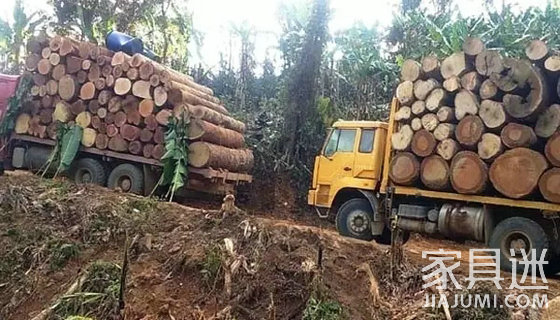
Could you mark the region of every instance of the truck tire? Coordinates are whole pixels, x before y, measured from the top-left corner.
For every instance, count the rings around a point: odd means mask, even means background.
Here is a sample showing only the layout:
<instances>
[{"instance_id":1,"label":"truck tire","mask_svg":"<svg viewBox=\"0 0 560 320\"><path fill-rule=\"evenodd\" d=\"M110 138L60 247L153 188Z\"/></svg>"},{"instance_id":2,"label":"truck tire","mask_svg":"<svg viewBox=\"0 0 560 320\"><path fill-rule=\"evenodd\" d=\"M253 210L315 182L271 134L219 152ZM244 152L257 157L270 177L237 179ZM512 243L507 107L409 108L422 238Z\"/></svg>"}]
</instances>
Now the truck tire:
<instances>
[{"instance_id":1,"label":"truck tire","mask_svg":"<svg viewBox=\"0 0 560 320\"><path fill-rule=\"evenodd\" d=\"M358 198L356 199L352 199L344 203L339 209L336 218L336 228L340 235L353 238L368 241L372 241L374 237L371 231L371 223L373 215L373 211L369 202L366 199Z\"/></svg>"},{"instance_id":2,"label":"truck tire","mask_svg":"<svg viewBox=\"0 0 560 320\"><path fill-rule=\"evenodd\" d=\"M73 163L69 173L69 177L77 184L91 183L99 185L104 186L107 180L107 173L103 164L95 159L89 158L81 158Z\"/></svg>"},{"instance_id":3,"label":"truck tire","mask_svg":"<svg viewBox=\"0 0 560 320\"><path fill-rule=\"evenodd\" d=\"M125 192L129 192L138 194L142 194L144 190L144 178L142 170L138 167L134 165L125 163L127 164L121 164L114 168L111 172L108 178L107 186L112 189L119 189Z\"/></svg>"},{"instance_id":4,"label":"truck tire","mask_svg":"<svg viewBox=\"0 0 560 320\"><path fill-rule=\"evenodd\" d=\"M548 274L559 272L558 267L551 258L551 251L549 250L550 242L549 237L543 228L536 222L530 219L522 217L512 217L501 221L495 228L489 240L489 247L500 250L500 265L503 270L511 272L513 263L509 259L522 259L521 250L525 248L526 252L536 249L537 260L539 260L544 249L548 250L546 261L550 260L548 265L544 265L544 272ZM525 266L518 263L517 273L524 271ZM517 249L516 254L512 256L509 249Z\"/></svg>"}]
</instances>

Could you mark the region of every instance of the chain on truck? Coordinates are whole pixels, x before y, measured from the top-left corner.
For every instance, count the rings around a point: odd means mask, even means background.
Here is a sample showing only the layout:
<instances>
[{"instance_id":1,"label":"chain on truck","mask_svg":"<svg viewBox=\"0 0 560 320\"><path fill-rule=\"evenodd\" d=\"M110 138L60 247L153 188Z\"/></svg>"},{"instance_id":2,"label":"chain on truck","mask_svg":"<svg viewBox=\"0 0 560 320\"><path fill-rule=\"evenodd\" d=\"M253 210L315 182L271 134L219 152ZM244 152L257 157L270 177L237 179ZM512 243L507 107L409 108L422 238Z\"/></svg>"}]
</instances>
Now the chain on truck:
<instances>
[{"instance_id":1,"label":"chain on truck","mask_svg":"<svg viewBox=\"0 0 560 320\"><path fill-rule=\"evenodd\" d=\"M312 186L308 193L308 204L314 206L320 217L336 216L336 228L341 235L368 241L374 240L383 244L390 244L392 231L397 230L403 232L404 242L408 239L410 232L442 236L456 241L471 240L483 242L491 248L501 250L500 263L503 270L512 271L512 259L521 259L523 249L527 252L535 248L538 257L547 248L547 274L560 272L560 253L559 220L560 205L541 201L515 200L502 197L479 195L469 195L450 192L435 191L414 187L396 186L389 178L389 164L394 153L391 147L391 136L396 130L394 118L399 102L393 99L389 123L373 121L339 121L335 122L319 155L315 159Z\"/></svg>"}]
</instances>

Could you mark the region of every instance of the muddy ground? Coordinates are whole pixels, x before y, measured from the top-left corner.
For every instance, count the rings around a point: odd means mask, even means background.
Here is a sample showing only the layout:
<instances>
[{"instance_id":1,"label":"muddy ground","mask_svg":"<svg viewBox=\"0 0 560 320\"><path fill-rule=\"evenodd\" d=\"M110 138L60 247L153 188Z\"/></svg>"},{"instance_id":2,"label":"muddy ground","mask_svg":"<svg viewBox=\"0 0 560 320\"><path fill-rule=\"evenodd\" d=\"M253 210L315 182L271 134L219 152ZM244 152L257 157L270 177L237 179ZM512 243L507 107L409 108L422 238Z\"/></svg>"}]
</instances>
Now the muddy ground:
<instances>
[{"instance_id":1,"label":"muddy ground","mask_svg":"<svg viewBox=\"0 0 560 320\"><path fill-rule=\"evenodd\" d=\"M307 216L283 214L238 211L225 216L218 212L219 203L205 203L202 209L112 191L96 186L77 186L62 180L49 180L25 173L10 173L0 178L0 319L64 319L72 315L82 315L97 319L446 319L444 308L424 308L425 293L441 293L422 290L422 267L428 263L421 256L422 251L442 248L464 251L458 278L463 284L468 273L468 248L479 245L470 243L460 244L414 236L404 247L404 262L397 268L391 268L390 247L340 237L329 223ZM459 309L450 310L451 319L539 319L541 311L533 309ZM560 295L560 279L550 279L549 300ZM494 293L490 287L474 287L472 291ZM116 268L110 271L93 268L107 263ZM522 293L505 290L497 295Z\"/></svg>"}]
</instances>

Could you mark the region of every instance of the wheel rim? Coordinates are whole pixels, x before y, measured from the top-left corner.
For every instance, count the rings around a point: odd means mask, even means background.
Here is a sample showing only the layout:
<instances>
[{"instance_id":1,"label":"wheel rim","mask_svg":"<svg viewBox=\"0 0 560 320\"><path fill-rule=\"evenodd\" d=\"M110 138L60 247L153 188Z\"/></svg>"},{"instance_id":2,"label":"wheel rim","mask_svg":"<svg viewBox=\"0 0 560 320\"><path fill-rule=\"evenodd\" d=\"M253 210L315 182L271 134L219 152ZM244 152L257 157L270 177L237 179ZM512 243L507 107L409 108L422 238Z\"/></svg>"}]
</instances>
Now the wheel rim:
<instances>
[{"instance_id":1,"label":"wheel rim","mask_svg":"<svg viewBox=\"0 0 560 320\"><path fill-rule=\"evenodd\" d=\"M91 183L92 181L92 175L90 171L89 170L81 169L83 170L79 170L77 174L77 182L85 184L86 183Z\"/></svg>"},{"instance_id":2,"label":"wheel rim","mask_svg":"<svg viewBox=\"0 0 560 320\"><path fill-rule=\"evenodd\" d=\"M127 176L123 176L119 178L117 182L117 186L123 191L127 192L130 191L131 187L132 187L132 183L131 179Z\"/></svg>"},{"instance_id":3,"label":"wheel rim","mask_svg":"<svg viewBox=\"0 0 560 320\"><path fill-rule=\"evenodd\" d=\"M347 221L347 225L348 229L352 234L357 235L362 235L368 230L370 221L369 217L367 212L359 210L355 210L348 215Z\"/></svg>"},{"instance_id":4,"label":"wheel rim","mask_svg":"<svg viewBox=\"0 0 560 320\"><path fill-rule=\"evenodd\" d=\"M527 255L529 255L533 246L532 242L527 234L521 231L514 231L507 235L502 242L501 249L502 253L509 259L523 259L522 251L523 253L523 249ZM511 250L513 249L513 255Z\"/></svg>"}]
</instances>

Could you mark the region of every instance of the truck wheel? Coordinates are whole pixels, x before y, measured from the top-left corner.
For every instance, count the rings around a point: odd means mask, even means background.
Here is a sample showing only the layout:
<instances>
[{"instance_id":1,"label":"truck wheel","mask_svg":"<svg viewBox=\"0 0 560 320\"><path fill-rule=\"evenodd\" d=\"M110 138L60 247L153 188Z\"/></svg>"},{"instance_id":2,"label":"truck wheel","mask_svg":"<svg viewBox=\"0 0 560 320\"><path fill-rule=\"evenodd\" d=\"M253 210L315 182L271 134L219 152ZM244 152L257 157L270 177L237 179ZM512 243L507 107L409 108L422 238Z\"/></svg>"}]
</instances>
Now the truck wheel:
<instances>
[{"instance_id":1,"label":"truck wheel","mask_svg":"<svg viewBox=\"0 0 560 320\"><path fill-rule=\"evenodd\" d=\"M497 225L490 238L489 247L500 250L500 264L502 269L509 272L512 272L512 263L509 259L522 260L522 249L529 253L532 249L536 249L536 259L540 259L541 254L544 249L548 249L550 241L548 236L544 229L536 222L530 219L521 217L513 217L504 220ZM523 272L524 265L518 264L518 272ZM546 274L553 270L547 270L551 268L545 268ZM550 263L544 267L554 267ZM510 249L514 249L514 255L511 254Z\"/></svg>"},{"instance_id":2,"label":"truck wheel","mask_svg":"<svg viewBox=\"0 0 560 320\"><path fill-rule=\"evenodd\" d=\"M94 159L90 158L80 158L73 164L71 168L69 177L77 184L91 183L99 185L104 186L107 180L107 176L106 171L103 165L98 161Z\"/></svg>"},{"instance_id":3,"label":"truck wheel","mask_svg":"<svg viewBox=\"0 0 560 320\"><path fill-rule=\"evenodd\" d=\"M370 241L374 239L374 237L371 231L371 224L373 213L370 203L365 199L353 199L346 202L339 208L336 218L336 228L340 235L362 240Z\"/></svg>"},{"instance_id":4,"label":"truck wheel","mask_svg":"<svg viewBox=\"0 0 560 320\"><path fill-rule=\"evenodd\" d=\"M112 189L119 189L125 192L129 192L139 194L143 194L144 184L144 179L142 170L135 166L131 164L120 164L112 170L109 176L107 186Z\"/></svg>"}]
</instances>

